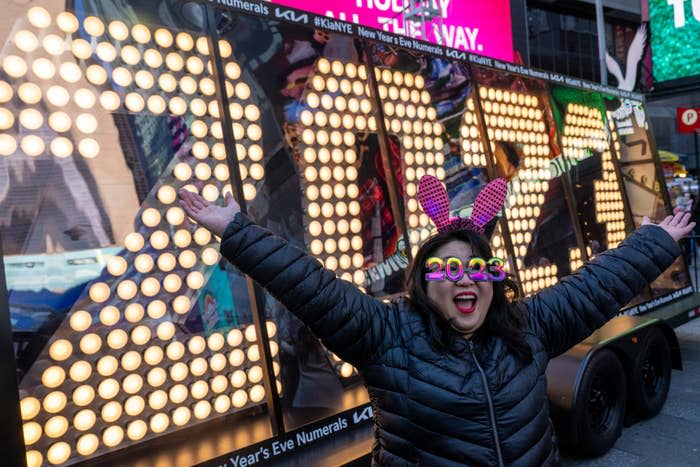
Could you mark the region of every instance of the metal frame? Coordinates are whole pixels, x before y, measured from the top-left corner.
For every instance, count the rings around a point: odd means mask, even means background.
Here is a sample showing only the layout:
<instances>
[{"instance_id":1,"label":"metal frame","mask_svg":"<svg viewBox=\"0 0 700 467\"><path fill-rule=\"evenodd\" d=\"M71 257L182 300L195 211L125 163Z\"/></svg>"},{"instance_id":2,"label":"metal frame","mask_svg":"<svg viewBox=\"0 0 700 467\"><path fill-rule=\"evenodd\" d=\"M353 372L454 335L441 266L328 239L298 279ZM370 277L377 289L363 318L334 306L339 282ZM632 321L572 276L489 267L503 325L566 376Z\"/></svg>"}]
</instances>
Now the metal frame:
<instances>
[{"instance_id":1,"label":"metal frame","mask_svg":"<svg viewBox=\"0 0 700 467\"><path fill-rule=\"evenodd\" d=\"M206 14L207 37L212 60L212 69L216 87L216 97L218 102L223 134L223 139L226 150L226 159L233 185L235 197L241 208L242 214L247 214L247 204L244 196L243 189L236 152L236 143L233 132L226 91L226 83L223 63L219 45L219 37L214 9L208 4L201 4ZM266 391L265 395L273 434L278 435L285 433L285 428L280 399L275 382L273 363L266 323L265 310L260 307L259 303L264 303L265 299L263 292L250 276L245 275L247 287L258 344L261 359L264 363L263 382Z\"/></svg>"}]
</instances>

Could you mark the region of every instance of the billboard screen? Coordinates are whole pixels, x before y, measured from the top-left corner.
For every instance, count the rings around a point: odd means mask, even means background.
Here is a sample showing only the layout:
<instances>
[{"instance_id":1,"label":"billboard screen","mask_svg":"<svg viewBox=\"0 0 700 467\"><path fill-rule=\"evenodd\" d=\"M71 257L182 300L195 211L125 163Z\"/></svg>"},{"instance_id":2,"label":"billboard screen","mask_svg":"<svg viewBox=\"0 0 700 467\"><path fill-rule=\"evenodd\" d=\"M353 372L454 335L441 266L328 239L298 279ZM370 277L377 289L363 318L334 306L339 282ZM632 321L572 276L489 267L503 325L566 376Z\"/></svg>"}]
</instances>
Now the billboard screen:
<instances>
[{"instance_id":1,"label":"billboard screen","mask_svg":"<svg viewBox=\"0 0 700 467\"><path fill-rule=\"evenodd\" d=\"M420 23L404 22L403 12L408 6L408 2L403 0L339 0L331 3L302 0L273 0L274 3L312 12L330 17L411 37L482 55L509 61L513 61L513 47L511 17L509 0L494 0L490 1L478 0L433 0L434 6L438 8L442 17L442 25L438 19L426 23L426 37L424 37Z\"/></svg>"},{"instance_id":2,"label":"billboard screen","mask_svg":"<svg viewBox=\"0 0 700 467\"><path fill-rule=\"evenodd\" d=\"M654 66L654 76L656 81L664 81L700 75L700 63L697 59L698 49L692 41L688 43L689 39L700 36L700 2L691 2L680 0L649 0L650 23L651 29L651 43Z\"/></svg>"}]
</instances>

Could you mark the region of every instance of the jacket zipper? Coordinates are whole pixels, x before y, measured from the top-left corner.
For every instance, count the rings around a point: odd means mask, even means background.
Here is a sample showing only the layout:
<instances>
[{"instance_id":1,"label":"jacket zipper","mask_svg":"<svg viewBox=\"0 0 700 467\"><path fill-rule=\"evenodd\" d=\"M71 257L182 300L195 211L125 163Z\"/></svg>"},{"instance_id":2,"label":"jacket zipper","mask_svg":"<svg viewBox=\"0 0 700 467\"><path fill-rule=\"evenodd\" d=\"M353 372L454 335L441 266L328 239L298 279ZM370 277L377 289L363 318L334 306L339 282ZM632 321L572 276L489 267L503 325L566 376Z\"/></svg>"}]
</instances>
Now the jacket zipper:
<instances>
[{"instance_id":1,"label":"jacket zipper","mask_svg":"<svg viewBox=\"0 0 700 467\"><path fill-rule=\"evenodd\" d=\"M468 343L474 361L480 373L486 394L492 432L495 444L499 467L503 467L504 463L501 451L499 438L497 433L495 412L485 374L474 352L473 343L469 339Z\"/></svg>"}]
</instances>

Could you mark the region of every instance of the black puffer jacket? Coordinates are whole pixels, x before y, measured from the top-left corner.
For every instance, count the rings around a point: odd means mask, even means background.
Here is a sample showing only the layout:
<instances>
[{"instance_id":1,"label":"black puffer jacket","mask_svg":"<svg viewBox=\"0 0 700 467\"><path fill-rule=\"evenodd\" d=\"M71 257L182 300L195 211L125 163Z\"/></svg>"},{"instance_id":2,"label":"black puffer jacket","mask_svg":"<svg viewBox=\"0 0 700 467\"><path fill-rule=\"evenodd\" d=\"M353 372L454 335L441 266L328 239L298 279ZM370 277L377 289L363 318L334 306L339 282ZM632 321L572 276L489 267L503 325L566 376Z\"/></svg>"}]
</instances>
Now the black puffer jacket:
<instances>
[{"instance_id":1,"label":"black puffer jacket","mask_svg":"<svg viewBox=\"0 0 700 467\"><path fill-rule=\"evenodd\" d=\"M291 311L304 321L329 349L358 368L368 388L374 408L375 428L374 463L381 465L505 465L524 466L553 465L558 463L554 432L549 418L545 376L548 360L566 351L614 316L620 308L667 268L680 253L678 246L664 230L655 226L642 226L618 248L601 254L587 265L555 285L523 300L528 313L527 341L533 349L534 360L526 366L519 364L500 339L492 338L480 343L462 339L458 354L438 353L430 343L426 326L420 314L403 298L388 305L362 293L350 283L336 278L333 272L323 269L319 261L252 222L242 214L237 214L223 234L221 253L265 288Z\"/></svg>"}]
</instances>

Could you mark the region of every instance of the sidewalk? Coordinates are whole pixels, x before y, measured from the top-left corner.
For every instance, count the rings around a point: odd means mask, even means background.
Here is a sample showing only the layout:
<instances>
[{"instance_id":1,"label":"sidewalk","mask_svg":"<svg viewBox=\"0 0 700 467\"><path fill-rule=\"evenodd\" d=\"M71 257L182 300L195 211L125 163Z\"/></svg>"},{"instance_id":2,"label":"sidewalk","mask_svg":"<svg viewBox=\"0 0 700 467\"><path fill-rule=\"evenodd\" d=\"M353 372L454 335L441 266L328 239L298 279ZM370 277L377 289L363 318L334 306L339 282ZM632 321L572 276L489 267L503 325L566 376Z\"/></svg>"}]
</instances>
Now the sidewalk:
<instances>
[{"instance_id":1,"label":"sidewalk","mask_svg":"<svg viewBox=\"0 0 700 467\"><path fill-rule=\"evenodd\" d=\"M696 319L676 329L681 348L684 371L674 370L669 395L665 405L660 414L653 418L623 429L622 435L612 450L602 457L591 460L562 459L562 465L566 467L606 467L641 466L646 467L669 466L700 466L700 319Z\"/></svg>"}]
</instances>

